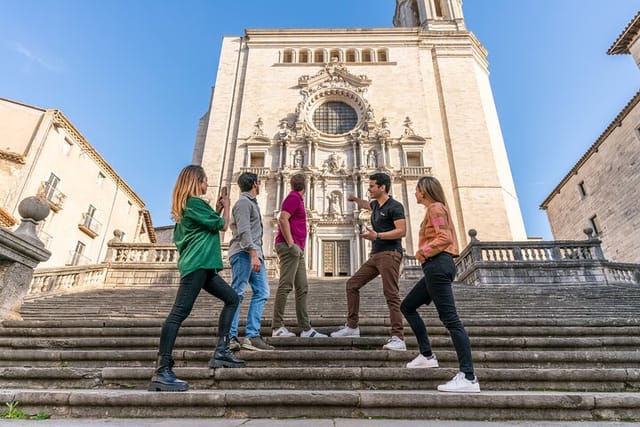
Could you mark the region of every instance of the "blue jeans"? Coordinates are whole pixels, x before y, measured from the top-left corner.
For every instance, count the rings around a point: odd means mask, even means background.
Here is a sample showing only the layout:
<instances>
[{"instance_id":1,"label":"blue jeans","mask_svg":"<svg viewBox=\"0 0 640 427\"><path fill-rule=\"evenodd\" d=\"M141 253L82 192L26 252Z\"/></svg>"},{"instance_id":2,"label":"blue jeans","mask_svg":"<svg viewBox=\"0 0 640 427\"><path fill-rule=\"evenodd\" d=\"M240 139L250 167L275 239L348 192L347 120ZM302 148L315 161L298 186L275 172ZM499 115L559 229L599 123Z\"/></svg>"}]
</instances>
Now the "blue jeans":
<instances>
[{"instance_id":1,"label":"blue jeans","mask_svg":"<svg viewBox=\"0 0 640 427\"><path fill-rule=\"evenodd\" d=\"M159 349L159 354L166 358L171 358L178 331L182 323L189 315L201 289L216 297L224 302L224 306L219 315L218 328L218 337L227 336L233 315L239 305L238 296L233 292L225 281L213 269L199 269L179 279L180 285L172 308L162 327Z\"/></svg>"},{"instance_id":2,"label":"blue jeans","mask_svg":"<svg viewBox=\"0 0 640 427\"><path fill-rule=\"evenodd\" d=\"M246 320L245 337L252 338L260 335L261 322L264 306L270 294L268 279L267 279L265 262L261 258L261 268L260 272L253 272L251 269L251 255L247 252L240 252L230 256L230 262L232 270L232 287L239 297L240 302L242 303L247 285L251 285L252 295ZM238 337L238 328L240 307L238 306L231 325L230 336L234 337Z\"/></svg>"},{"instance_id":3,"label":"blue jeans","mask_svg":"<svg viewBox=\"0 0 640 427\"><path fill-rule=\"evenodd\" d=\"M443 252L427 260L422 266L424 277L418 282L401 303L400 309L413 330L419 345L420 353L425 356L430 356L432 352L425 324L417 311L420 306L434 303L440 319L449 332L455 348L461 372L473 375L474 370L473 365L470 341L466 331L456 311L454 296L451 285L456 273L456 269L453 259L450 254Z\"/></svg>"}]
</instances>

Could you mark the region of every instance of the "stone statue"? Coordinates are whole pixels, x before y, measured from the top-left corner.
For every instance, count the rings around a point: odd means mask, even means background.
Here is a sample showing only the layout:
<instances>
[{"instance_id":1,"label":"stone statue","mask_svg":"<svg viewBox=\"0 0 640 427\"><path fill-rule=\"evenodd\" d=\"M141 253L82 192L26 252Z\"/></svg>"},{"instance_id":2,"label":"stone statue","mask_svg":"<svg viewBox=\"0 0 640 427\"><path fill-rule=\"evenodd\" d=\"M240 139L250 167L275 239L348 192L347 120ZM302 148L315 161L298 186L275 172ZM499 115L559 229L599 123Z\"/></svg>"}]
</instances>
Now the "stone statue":
<instances>
[{"instance_id":1,"label":"stone statue","mask_svg":"<svg viewBox=\"0 0 640 427\"><path fill-rule=\"evenodd\" d=\"M328 170L334 173L338 172L344 166L341 161L341 157L335 152L332 152L328 158L325 162L325 165Z\"/></svg>"},{"instance_id":2,"label":"stone statue","mask_svg":"<svg viewBox=\"0 0 640 427\"><path fill-rule=\"evenodd\" d=\"M374 149L370 149L367 153L366 161L367 163L367 167L372 168L377 168L377 155L375 150Z\"/></svg>"},{"instance_id":3,"label":"stone statue","mask_svg":"<svg viewBox=\"0 0 640 427\"><path fill-rule=\"evenodd\" d=\"M257 121L255 122L254 126L253 135L256 136L264 136L263 123L262 119L259 117Z\"/></svg>"},{"instance_id":4,"label":"stone statue","mask_svg":"<svg viewBox=\"0 0 640 427\"><path fill-rule=\"evenodd\" d=\"M304 155L302 151L303 150L296 150L296 151L293 157L293 164L294 168L301 168L303 167L304 159Z\"/></svg>"},{"instance_id":5,"label":"stone statue","mask_svg":"<svg viewBox=\"0 0 640 427\"><path fill-rule=\"evenodd\" d=\"M334 190L331 194L329 198L329 212L331 216L336 217L342 215L342 198L340 192Z\"/></svg>"},{"instance_id":6,"label":"stone statue","mask_svg":"<svg viewBox=\"0 0 640 427\"><path fill-rule=\"evenodd\" d=\"M282 119L279 124L278 137L281 141L287 141L291 139L291 131L289 127L288 123L286 119Z\"/></svg>"},{"instance_id":7,"label":"stone statue","mask_svg":"<svg viewBox=\"0 0 640 427\"><path fill-rule=\"evenodd\" d=\"M412 127L413 122L411 120L408 116L405 119L403 127L404 126L405 128L403 134L404 137L408 137L416 135Z\"/></svg>"},{"instance_id":8,"label":"stone statue","mask_svg":"<svg viewBox=\"0 0 640 427\"><path fill-rule=\"evenodd\" d=\"M393 21L394 26L399 27L416 27L420 26L420 23L418 7L416 0L396 0L396 7L394 16Z\"/></svg>"}]
</instances>

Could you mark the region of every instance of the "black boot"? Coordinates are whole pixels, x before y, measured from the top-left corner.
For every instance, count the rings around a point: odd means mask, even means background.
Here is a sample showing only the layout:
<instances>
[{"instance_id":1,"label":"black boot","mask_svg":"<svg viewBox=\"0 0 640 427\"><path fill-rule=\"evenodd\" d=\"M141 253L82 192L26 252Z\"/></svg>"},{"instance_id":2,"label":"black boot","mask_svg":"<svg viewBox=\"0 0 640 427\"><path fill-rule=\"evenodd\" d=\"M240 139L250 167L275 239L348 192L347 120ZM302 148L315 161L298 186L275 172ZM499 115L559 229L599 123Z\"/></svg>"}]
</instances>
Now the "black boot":
<instances>
[{"instance_id":1,"label":"black boot","mask_svg":"<svg viewBox=\"0 0 640 427\"><path fill-rule=\"evenodd\" d=\"M172 370L174 362L171 356L165 356L159 355L157 363L157 368L155 371L148 388L148 391L175 391L180 392L188 390L189 384L185 381L178 379Z\"/></svg>"},{"instance_id":2,"label":"black boot","mask_svg":"<svg viewBox=\"0 0 640 427\"><path fill-rule=\"evenodd\" d=\"M212 358L209 362L209 367L214 368L228 367L231 368L240 368L246 365L245 361L237 358L234 354L229 348L229 342L230 340L228 336L219 338L217 346Z\"/></svg>"}]
</instances>

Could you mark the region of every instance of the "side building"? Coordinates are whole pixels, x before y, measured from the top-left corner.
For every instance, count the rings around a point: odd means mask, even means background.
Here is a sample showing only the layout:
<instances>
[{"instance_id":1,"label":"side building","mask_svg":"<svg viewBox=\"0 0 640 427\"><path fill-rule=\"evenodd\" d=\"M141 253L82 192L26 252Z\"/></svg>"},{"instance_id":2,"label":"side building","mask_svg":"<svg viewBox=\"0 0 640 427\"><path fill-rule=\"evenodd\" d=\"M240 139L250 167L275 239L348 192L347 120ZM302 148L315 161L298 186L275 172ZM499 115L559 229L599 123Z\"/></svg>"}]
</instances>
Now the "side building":
<instances>
[{"instance_id":1,"label":"side building","mask_svg":"<svg viewBox=\"0 0 640 427\"><path fill-rule=\"evenodd\" d=\"M590 227L602 242L603 253L608 260L619 262L640 263L640 198L637 193L640 188L640 90L634 96L540 206L546 211L554 238L560 240L584 238L583 230ZM640 68L640 12L632 20L607 52L609 54L631 54Z\"/></svg>"},{"instance_id":2,"label":"side building","mask_svg":"<svg viewBox=\"0 0 640 427\"><path fill-rule=\"evenodd\" d=\"M54 267L68 265L81 265L101 262L104 258L108 241L114 238L127 242L155 242L155 234L151 217L142 200L105 160L61 111L53 109L44 109L0 97L0 217L0 227L11 227L19 223L18 204L26 197L38 195L46 199L51 209L49 217L38 225L38 235L52 255L50 259L38 267Z\"/></svg>"},{"instance_id":3,"label":"side building","mask_svg":"<svg viewBox=\"0 0 640 427\"><path fill-rule=\"evenodd\" d=\"M243 171L254 171L263 182L259 200L265 224L265 252L271 255L281 201L287 195L290 175L303 172L308 178L305 204L309 214L308 269L318 276L350 276L367 257L369 243L357 237L360 225L368 217L346 198L350 193L367 199L368 176L375 172L385 172L393 178L391 194L405 206L409 228L403 245L410 256L416 251L416 235L425 214L413 197L417 181L422 175L434 175L443 183L462 247L467 244L467 230L474 227L485 240L526 240L526 235L490 85L486 50L466 27L460 0L397 0L393 28L308 29L247 29L243 37L224 37L211 105L200 123L192 162L201 164L207 172L214 197L221 187L230 187L232 199L238 198L237 177Z\"/></svg>"}]
</instances>

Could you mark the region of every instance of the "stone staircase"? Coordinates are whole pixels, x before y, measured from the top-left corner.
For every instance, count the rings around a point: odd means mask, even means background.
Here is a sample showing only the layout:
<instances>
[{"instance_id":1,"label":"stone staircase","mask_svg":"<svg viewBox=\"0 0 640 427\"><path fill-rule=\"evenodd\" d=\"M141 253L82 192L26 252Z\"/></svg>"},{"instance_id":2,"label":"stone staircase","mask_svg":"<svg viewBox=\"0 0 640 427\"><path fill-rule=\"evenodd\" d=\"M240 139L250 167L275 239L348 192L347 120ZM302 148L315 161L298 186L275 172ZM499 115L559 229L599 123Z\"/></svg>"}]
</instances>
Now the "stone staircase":
<instances>
[{"instance_id":1,"label":"stone staircase","mask_svg":"<svg viewBox=\"0 0 640 427\"><path fill-rule=\"evenodd\" d=\"M370 417L451 419L592 420L640 420L640 286L591 284L569 285L454 285L458 308L472 341L474 361L483 393L471 395L439 393L434 389L457 373L457 362L452 345L432 306L423 311L440 369L408 370L403 366L417 354L416 342L408 326L405 330L409 352L382 351L390 330L380 282L373 282L361 290L361 338L271 338L268 323L272 308L272 297L265 309L262 334L277 350L270 352L239 352L248 363L245 369L210 369L206 366L216 341L219 301L203 293L190 317L183 325L175 347L176 373L192 385L188 393L154 393L146 391L156 356L161 323L170 310L176 288L171 286L103 289L26 301L22 309L23 321L3 321L0 327L0 404L16 399L25 413L45 412L57 417ZM345 322L344 281L315 279L310 285L309 309L314 327L328 333ZM292 296L288 313L289 324L295 324ZM401 282L401 295L405 295L414 282Z\"/></svg>"}]
</instances>

